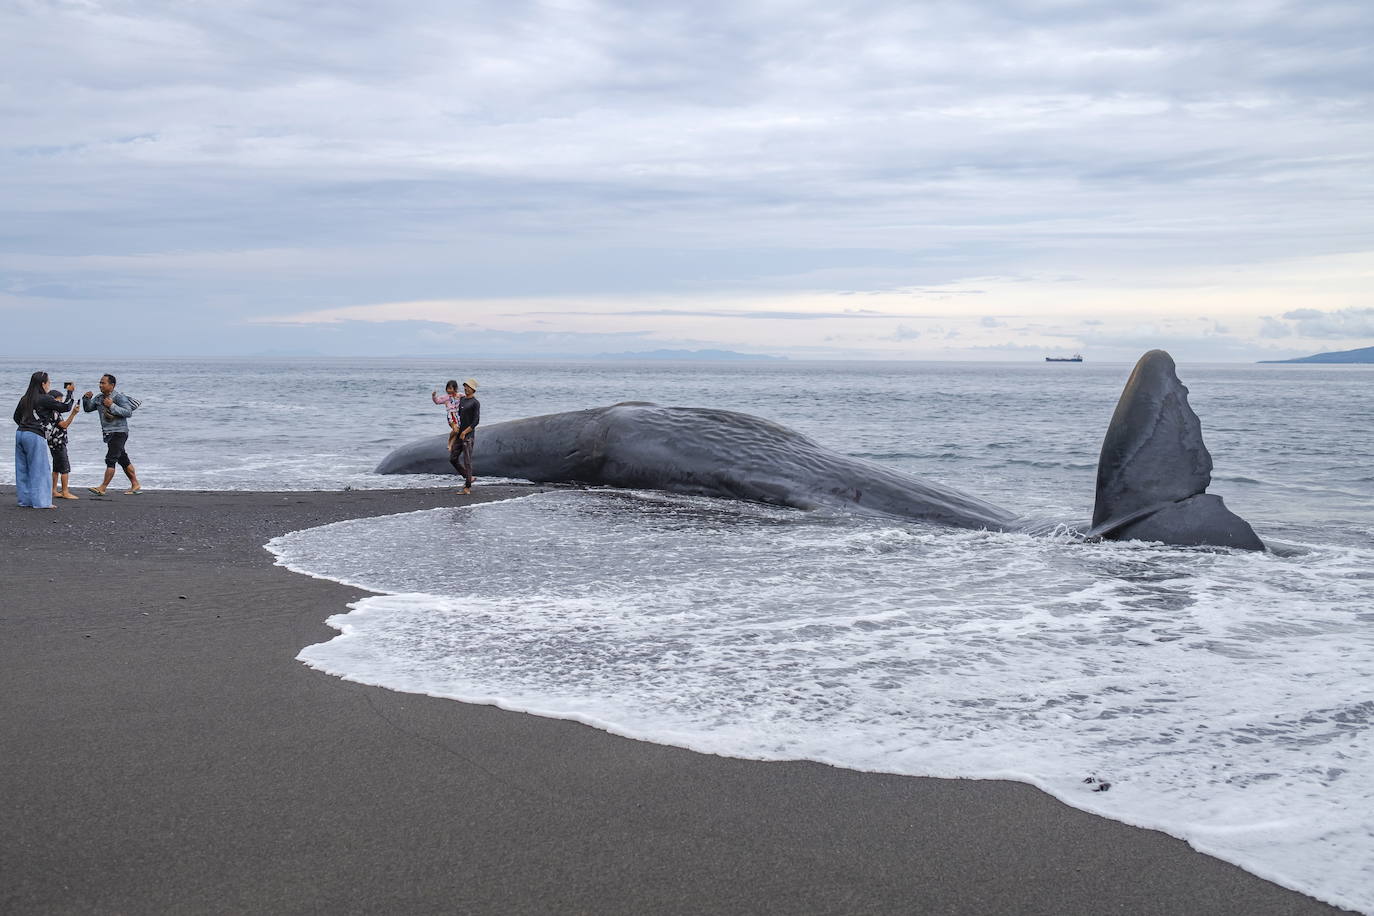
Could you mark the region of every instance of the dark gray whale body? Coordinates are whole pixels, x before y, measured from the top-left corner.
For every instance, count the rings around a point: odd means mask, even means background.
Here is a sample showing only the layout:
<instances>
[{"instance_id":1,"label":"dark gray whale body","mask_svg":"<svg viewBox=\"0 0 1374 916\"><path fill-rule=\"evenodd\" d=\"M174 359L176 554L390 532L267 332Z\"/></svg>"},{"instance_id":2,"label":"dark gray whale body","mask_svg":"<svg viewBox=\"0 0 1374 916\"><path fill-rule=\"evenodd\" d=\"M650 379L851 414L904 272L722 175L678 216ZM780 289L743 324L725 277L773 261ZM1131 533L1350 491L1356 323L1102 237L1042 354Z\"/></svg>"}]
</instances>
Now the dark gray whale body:
<instances>
[{"instance_id":1,"label":"dark gray whale body","mask_svg":"<svg viewBox=\"0 0 1374 916\"><path fill-rule=\"evenodd\" d=\"M1034 524L983 500L872 462L840 454L786 427L746 414L703 408L682 408L630 402L612 406L516 420L481 427L474 447L474 463L483 476L661 490L683 494L735 498L805 509L830 508L986 530L1034 530ZM1156 540L1172 544L1264 548L1247 523L1225 509L1219 497L1205 494L1212 462L1202 442L1200 426L1167 353L1153 350L1142 357L1124 391L1103 445L1092 536ZM451 473L444 435L416 440L392 452L376 468L377 474Z\"/></svg>"},{"instance_id":2,"label":"dark gray whale body","mask_svg":"<svg viewBox=\"0 0 1374 916\"><path fill-rule=\"evenodd\" d=\"M863 459L841 455L786 427L742 413L702 408L663 407L644 403L625 403L612 406L530 418L480 427L474 447L474 464L484 476L521 478L539 482L576 482L749 500L804 509L845 508L964 527L998 529L1015 528L1016 516L987 502ZM444 437L420 439L391 453L376 469L378 473L452 473Z\"/></svg>"}]
</instances>

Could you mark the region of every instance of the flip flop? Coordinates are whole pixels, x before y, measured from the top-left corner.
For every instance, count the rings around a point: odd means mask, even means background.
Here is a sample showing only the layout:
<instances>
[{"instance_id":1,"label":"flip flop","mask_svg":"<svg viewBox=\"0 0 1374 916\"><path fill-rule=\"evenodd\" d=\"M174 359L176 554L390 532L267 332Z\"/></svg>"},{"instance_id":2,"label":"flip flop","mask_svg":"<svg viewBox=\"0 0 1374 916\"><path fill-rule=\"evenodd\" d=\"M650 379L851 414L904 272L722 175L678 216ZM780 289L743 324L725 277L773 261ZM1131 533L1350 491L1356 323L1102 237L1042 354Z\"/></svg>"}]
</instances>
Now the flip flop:
<instances>
[{"instance_id":1,"label":"flip flop","mask_svg":"<svg viewBox=\"0 0 1374 916\"><path fill-rule=\"evenodd\" d=\"M96 487L87 487L88 491L94 494L101 496L105 496L105 491Z\"/></svg>"},{"instance_id":2,"label":"flip flop","mask_svg":"<svg viewBox=\"0 0 1374 916\"><path fill-rule=\"evenodd\" d=\"M141 493L141 487L136 488L124 491L124 495L137 495Z\"/></svg>"}]
</instances>

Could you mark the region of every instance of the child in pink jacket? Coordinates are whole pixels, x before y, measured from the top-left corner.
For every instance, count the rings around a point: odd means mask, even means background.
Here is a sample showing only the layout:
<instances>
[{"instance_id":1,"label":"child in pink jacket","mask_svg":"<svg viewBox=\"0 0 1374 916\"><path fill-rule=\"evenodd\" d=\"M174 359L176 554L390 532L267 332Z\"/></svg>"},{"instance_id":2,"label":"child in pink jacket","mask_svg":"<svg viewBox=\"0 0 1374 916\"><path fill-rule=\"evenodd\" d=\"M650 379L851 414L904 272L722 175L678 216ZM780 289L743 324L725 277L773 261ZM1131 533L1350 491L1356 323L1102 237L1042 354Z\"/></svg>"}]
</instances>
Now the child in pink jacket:
<instances>
[{"instance_id":1,"label":"child in pink jacket","mask_svg":"<svg viewBox=\"0 0 1374 916\"><path fill-rule=\"evenodd\" d=\"M433 403L446 406L447 418L450 429L448 441L448 448L451 453L455 437L459 430L458 422L460 398L458 392L458 384L456 380L449 380L445 385L446 396L441 397L436 390L432 392Z\"/></svg>"}]
</instances>

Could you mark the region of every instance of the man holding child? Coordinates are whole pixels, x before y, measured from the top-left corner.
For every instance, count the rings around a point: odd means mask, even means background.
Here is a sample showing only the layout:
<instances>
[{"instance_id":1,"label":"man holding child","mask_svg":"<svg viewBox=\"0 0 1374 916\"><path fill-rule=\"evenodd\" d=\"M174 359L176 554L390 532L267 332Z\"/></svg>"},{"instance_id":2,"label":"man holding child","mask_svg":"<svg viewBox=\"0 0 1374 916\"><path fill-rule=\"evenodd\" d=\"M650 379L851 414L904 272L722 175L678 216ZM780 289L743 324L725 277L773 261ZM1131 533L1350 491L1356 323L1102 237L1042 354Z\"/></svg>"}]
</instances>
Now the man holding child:
<instances>
[{"instance_id":1,"label":"man holding child","mask_svg":"<svg viewBox=\"0 0 1374 916\"><path fill-rule=\"evenodd\" d=\"M457 472L463 476L466 481L460 494L469 495L475 479L473 472L472 459L475 431L480 421L480 403L475 396L477 385L476 379L468 378L463 384L463 397L457 400L457 417L450 417L450 425L456 437L450 437L450 462Z\"/></svg>"}]
</instances>

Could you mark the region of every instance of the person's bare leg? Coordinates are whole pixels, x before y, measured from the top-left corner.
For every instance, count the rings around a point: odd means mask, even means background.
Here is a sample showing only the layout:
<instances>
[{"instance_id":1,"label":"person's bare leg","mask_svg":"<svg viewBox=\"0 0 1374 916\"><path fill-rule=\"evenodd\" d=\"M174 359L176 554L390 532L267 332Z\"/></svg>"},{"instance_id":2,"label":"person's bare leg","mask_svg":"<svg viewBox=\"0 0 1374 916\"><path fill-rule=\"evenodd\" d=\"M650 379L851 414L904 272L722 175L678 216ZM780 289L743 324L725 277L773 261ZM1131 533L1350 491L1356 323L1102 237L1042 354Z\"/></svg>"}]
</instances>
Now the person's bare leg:
<instances>
[{"instance_id":1,"label":"person's bare leg","mask_svg":"<svg viewBox=\"0 0 1374 916\"><path fill-rule=\"evenodd\" d=\"M105 490L113 479L115 472L114 467L107 467L105 471L103 480L99 487L88 488L92 492L98 495L105 495Z\"/></svg>"},{"instance_id":2,"label":"person's bare leg","mask_svg":"<svg viewBox=\"0 0 1374 916\"><path fill-rule=\"evenodd\" d=\"M125 491L126 495L131 495L141 491L141 486L137 478L136 471L133 465L130 464L124 467L124 471L130 482L130 489Z\"/></svg>"},{"instance_id":3,"label":"person's bare leg","mask_svg":"<svg viewBox=\"0 0 1374 916\"><path fill-rule=\"evenodd\" d=\"M61 488L59 492L55 486L55 494L61 498L74 500L79 498L70 491L69 473L61 473L60 478Z\"/></svg>"},{"instance_id":4,"label":"person's bare leg","mask_svg":"<svg viewBox=\"0 0 1374 916\"><path fill-rule=\"evenodd\" d=\"M54 496L59 496L61 492L59 488L59 474L55 470L52 474L52 488Z\"/></svg>"}]
</instances>

